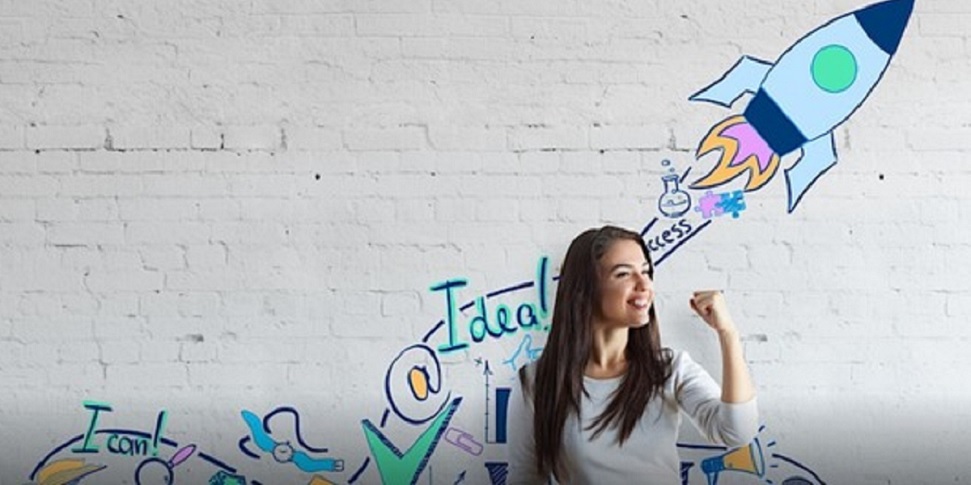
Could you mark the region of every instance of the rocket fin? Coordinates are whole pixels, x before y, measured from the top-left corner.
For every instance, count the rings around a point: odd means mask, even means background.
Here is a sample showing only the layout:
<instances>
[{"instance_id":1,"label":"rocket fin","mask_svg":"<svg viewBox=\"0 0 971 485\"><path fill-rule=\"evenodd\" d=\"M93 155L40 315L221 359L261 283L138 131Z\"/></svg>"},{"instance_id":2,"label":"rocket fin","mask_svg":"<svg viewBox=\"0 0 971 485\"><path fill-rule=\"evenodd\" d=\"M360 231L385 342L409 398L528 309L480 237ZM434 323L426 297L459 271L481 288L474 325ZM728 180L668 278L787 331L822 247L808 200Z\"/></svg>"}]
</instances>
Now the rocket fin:
<instances>
[{"instance_id":1,"label":"rocket fin","mask_svg":"<svg viewBox=\"0 0 971 485\"><path fill-rule=\"evenodd\" d=\"M832 131L826 136L822 136L810 141L803 145L800 159L791 167L785 171L788 190L788 212L792 213L804 194L820 176L836 164L837 158Z\"/></svg>"},{"instance_id":2,"label":"rocket fin","mask_svg":"<svg viewBox=\"0 0 971 485\"><path fill-rule=\"evenodd\" d=\"M720 79L689 97L689 101L705 101L714 103L728 108L745 93L755 93L765 78L769 70L773 67L771 63L747 56L742 56Z\"/></svg>"}]
</instances>

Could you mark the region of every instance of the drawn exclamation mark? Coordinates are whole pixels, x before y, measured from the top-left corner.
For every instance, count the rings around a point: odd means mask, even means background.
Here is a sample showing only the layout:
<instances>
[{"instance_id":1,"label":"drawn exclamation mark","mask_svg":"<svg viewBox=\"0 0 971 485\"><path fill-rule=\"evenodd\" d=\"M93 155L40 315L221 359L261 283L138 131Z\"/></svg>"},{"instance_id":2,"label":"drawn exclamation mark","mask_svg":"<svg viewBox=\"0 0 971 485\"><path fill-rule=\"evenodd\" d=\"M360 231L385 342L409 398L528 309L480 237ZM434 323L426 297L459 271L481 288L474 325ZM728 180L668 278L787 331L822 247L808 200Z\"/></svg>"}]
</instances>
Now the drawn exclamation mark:
<instances>
[{"instance_id":1,"label":"drawn exclamation mark","mask_svg":"<svg viewBox=\"0 0 971 485\"><path fill-rule=\"evenodd\" d=\"M158 445L162 434L164 430L167 419L167 411L163 410L159 412L156 423L156 426L153 438L152 447L152 456L158 456Z\"/></svg>"}]
</instances>

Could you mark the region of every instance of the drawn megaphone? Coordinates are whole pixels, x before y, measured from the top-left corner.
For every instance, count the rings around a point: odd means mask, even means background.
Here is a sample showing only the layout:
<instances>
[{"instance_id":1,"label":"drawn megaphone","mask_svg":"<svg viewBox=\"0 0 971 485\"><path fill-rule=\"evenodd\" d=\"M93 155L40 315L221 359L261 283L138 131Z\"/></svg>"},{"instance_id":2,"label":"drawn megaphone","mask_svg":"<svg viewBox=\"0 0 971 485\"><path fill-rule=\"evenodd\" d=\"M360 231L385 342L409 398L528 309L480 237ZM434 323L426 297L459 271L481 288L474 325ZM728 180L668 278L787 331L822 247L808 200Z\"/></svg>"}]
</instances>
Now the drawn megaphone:
<instances>
[{"instance_id":1,"label":"drawn megaphone","mask_svg":"<svg viewBox=\"0 0 971 485\"><path fill-rule=\"evenodd\" d=\"M759 441L756 437L750 445L733 450L721 455L703 460L701 464L702 471L706 474L708 485L717 485L719 473L726 471L735 471L753 474L759 477L763 476L765 472L765 462Z\"/></svg>"}]
</instances>

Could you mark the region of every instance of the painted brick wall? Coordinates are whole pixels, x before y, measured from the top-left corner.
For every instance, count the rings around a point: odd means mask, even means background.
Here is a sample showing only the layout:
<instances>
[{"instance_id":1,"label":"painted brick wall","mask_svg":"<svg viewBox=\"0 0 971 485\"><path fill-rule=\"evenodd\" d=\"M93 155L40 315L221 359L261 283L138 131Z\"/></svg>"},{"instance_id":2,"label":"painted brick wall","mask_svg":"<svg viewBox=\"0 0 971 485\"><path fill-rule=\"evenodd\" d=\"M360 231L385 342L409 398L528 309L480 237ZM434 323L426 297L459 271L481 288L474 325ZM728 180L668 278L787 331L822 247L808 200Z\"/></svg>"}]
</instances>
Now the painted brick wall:
<instances>
[{"instance_id":1,"label":"painted brick wall","mask_svg":"<svg viewBox=\"0 0 971 485\"><path fill-rule=\"evenodd\" d=\"M109 466L83 483L149 483L136 469L152 454L130 453L140 434L94 433L84 455L57 447L88 432L98 402L113 408L99 413L96 430L155 431L160 411L168 413L157 455L169 461L177 447L193 443L199 451L173 470L181 483L202 483L226 467L261 483L308 483L312 475L239 441L249 436L241 411L264 417L287 406L297 411L307 454L343 460L343 469L318 473L336 484L381 482L364 433L365 419L401 450L407 450L439 409L461 396L461 403L417 480L421 483L490 483L488 464L504 461L494 390L512 385L513 369L546 339L541 325L475 342L470 327L477 308L468 308L446 326L447 300L433 285L462 278L454 294L457 307L483 296L493 323L499 306L540 305L538 268L548 256L548 276L555 275L569 239L585 228L613 222L639 231L657 217L664 161L700 176L714 163L693 153L710 126L744 108L747 97L729 109L686 99L718 78L744 54L772 61L809 30L865 4L853 1L469 0L144 0L0 0L0 484L25 484L39 465L67 456ZM767 480L803 476L810 483L971 483L971 389L961 377L971 372L971 194L969 3L962 0L918 0L900 49L866 103L834 133L840 162L822 177L790 215L782 173L762 190L748 194L740 218L721 217L664 259L656 275L664 343L687 350L718 376L717 341L690 312L686 299L695 288L723 288L739 325L759 393ZM429 396L422 401L400 387L412 369L426 370ZM281 415L271 437L297 443L293 414ZM759 483L752 474L722 473L726 483ZM481 447L457 444L459 431ZM451 339L469 347L445 353ZM690 482L706 483L697 465ZM684 442L699 442L686 425Z\"/></svg>"}]
</instances>

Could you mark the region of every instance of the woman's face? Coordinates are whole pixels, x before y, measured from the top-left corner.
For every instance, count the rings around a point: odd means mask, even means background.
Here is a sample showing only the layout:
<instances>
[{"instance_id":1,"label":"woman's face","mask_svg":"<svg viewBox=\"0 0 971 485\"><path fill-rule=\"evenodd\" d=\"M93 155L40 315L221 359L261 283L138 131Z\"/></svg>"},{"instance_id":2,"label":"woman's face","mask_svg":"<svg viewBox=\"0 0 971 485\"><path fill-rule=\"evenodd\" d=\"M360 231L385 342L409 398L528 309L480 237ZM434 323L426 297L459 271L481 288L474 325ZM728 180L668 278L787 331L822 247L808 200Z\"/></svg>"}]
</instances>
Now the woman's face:
<instances>
[{"instance_id":1,"label":"woman's face","mask_svg":"<svg viewBox=\"0 0 971 485\"><path fill-rule=\"evenodd\" d=\"M650 266L639 243L631 240L621 239L612 243L600 261L599 273L601 294L598 318L599 323L614 327L638 327L649 323L649 312L654 300L653 282L649 275Z\"/></svg>"}]
</instances>

